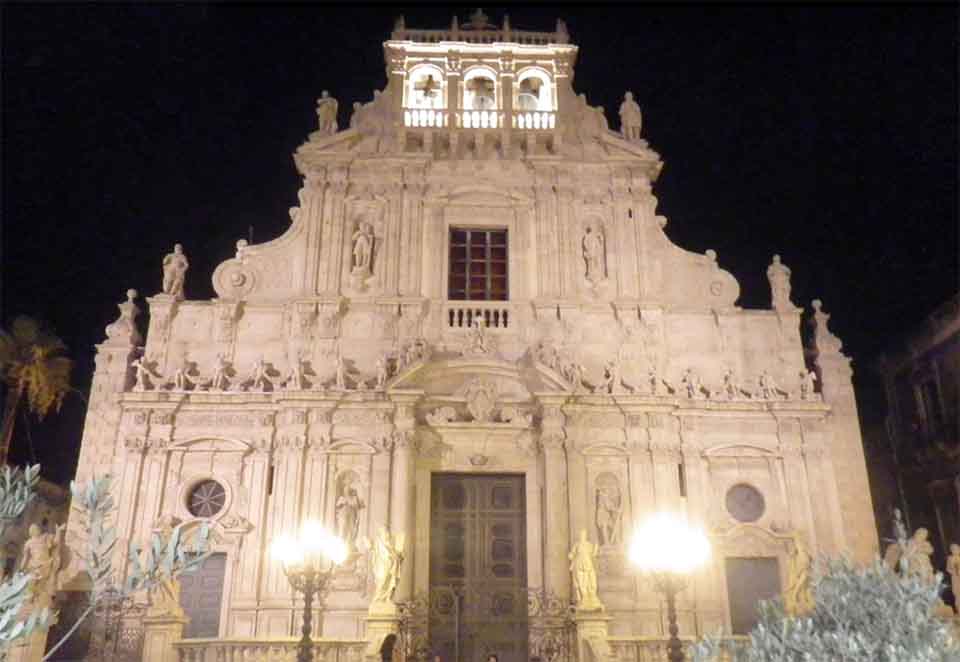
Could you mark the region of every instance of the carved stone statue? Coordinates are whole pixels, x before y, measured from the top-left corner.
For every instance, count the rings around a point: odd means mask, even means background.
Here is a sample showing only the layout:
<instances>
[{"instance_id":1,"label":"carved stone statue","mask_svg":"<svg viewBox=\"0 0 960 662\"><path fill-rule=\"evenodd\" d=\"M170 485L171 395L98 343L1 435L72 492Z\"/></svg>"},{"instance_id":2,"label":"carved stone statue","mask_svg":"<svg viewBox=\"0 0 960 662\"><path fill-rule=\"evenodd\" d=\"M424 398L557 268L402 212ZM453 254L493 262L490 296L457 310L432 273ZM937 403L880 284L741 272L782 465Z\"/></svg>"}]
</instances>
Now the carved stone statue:
<instances>
[{"instance_id":1,"label":"carved stone statue","mask_svg":"<svg viewBox=\"0 0 960 662\"><path fill-rule=\"evenodd\" d=\"M594 390L595 393L608 393L612 394L620 392L621 388L624 384L621 374L621 369L619 361L615 359L610 361L605 365L604 372L604 376L600 383Z\"/></svg>"},{"instance_id":2,"label":"carved stone statue","mask_svg":"<svg viewBox=\"0 0 960 662\"><path fill-rule=\"evenodd\" d=\"M304 385L304 381L303 364L301 359L298 357L292 361L289 371L284 382L285 389L291 391L299 391L303 389Z\"/></svg>"},{"instance_id":3,"label":"carved stone statue","mask_svg":"<svg viewBox=\"0 0 960 662\"><path fill-rule=\"evenodd\" d=\"M181 365L175 369L173 376L169 384L172 389L176 391L186 391L190 387L194 385L194 381L190 378L189 374L191 369L191 362L184 357Z\"/></svg>"},{"instance_id":4,"label":"carved stone statue","mask_svg":"<svg viewBox=\"0 0 960 662\"><path fill-rule=\"evenodd\" d=\"M399 576L400 567L403 560L404 538L403 534L391 535L385 527L381 526L372 548L372 560L374 581L375 585L371 608L374 609L373 605L392 603Z\"/></svg>"},{"instance_id":5,"label":"carved stone statue","mask_svg":"<svg viewBox=\"0 0 960 662\"><path fill-rule=\"evenodd\" d=\"M350 549L354 548L359 531L359 512L366 506L357 494L355 488L351 486L345 486L341 495L337 499L335 509L338 536L345 541Z\"/></svg>"},{"instance_id":6,"label":"carved stone statue","mask_svg":"<svg viewBox=\"0 0 960 662\"><path fill-rule=\"evenodd\" d=\"M342 390L346 390L346 365L341 352L338 352L335 362L335 384L337 389Z\"/></svg>"},{"instance_id":7,"label":"carved stone statue","mask_svg":"<svg viewBox=\"0 0 960 662\"><path fill-rule=\"evenodd\" d=\"M317 113L319 125L319 130L322 135L327 136L334 134L337 130L337 121L338 103L336 99L330 96L328 90L323 90L319 99L317 99Z\"/></svg>"},{"instance_id":8,"label":"carved stone statue","mask_svg":"<svg viewBox=\"0 0 960 662\"><path fill-rule=\"evenodd\" d=\"M210 390L215 391L226 391L228 386L227 371L229 364L222 353L218 353L216 359L214 370L210 383Z\"/></svg>"},{"instance_id":9,"label":"carved stone statue","mask_svg":"<svg viewBox=\"0 0 960 662\"><path fill-rule=\"evenodd\" d=\"M376 369L376 387L380 389L384 388L386 382L389 377L388 370L389 372L389 360L387 356L382 356L377 361L375 365Z\"/></svg>"},{"instance_id":10,"label":"carved stone statue","mask_svg":"<svg viewBox=\"0 0 960 662\"><path fill-rule=\"evenodd\" d=\"M583 258L585 262L585 278L592 283L596 283L603 280L606 276L605 263L605 253L604 238L602 230L598 229L596 231L591 227L587 227L581 241Z\"/></svg>"},{"instance_id":11,"label":"carved stone statue","mask_svg":"<svg viewBox=\"0 0 960 662\"><path fill-rule=\"evenodd\" d=\"M780 256L775 254L767 270L767 275L771 289L771 307L776 310L789 310L794 308L793 304L790 300L790 293L791 289L790 278L791 272L789 268L780 261Z\"/></svg>"},{"instance_id":12,"label":"carved stone statue","mask_svg":"<svg viewBox=\"0 0 960 662\"><path fill-rule=\"evenodd\" d=\"M182 300L184 297L183 290L185 274L189 267L189 263L186 256L183 252L182 244L176 244L172 253L166 255L163 260L163 273L162 290L164 294L171 296L178 300Z\"/></svg>"},{"instance_id":13,"label":"carved stone statue","mask_svg":"<svg viewBox=\"0 0 960 662\"><path fill-rule=\"evenodd\" d=\"M956 544L950 544L950 554L946 561L946 572L950 575L951 587L953 593L956 601L960 602L960 545ZM960 612L960 608L956 611Z\"/></svg>"},{"instance_id":14,"label":"carved stone statue","mask_svg":"<svg viewBox=\"0 0 960 662\"><path fill-rule=\"evenodd\" d=\"M353 264L352 273L355 275L369 275L372 271L372 257L374 238L373 229L370 223L361 221L358 225L352 236L353 248Z\"/></svg>"},{"instance_id":15,"label":"carved stone statue","mask_svg":"<svg viewBox=\"0 0 960 662\"><path fill-rule=\"evenodd\" d=\"M250 390L263 392L270 383L267 373L268 373L267 364L262 357L256 361L249 377L247 381L251 382Z\"/></svg>"},{"instance_id":16,"label":"carved stone statue","mask_svg":"<svg viewBox=\"0 0 960 662\"><path fill-rule=\"evenodd\" d=\"M773 376L768 372L765 369L758 378L759 396L765 400L775 400L779 398L780 390Z\"/></svg>"},{"instance_id":17,"label":"carved stone statue","mask_svg":"<svg viewBox=\"0 0 960 662\"><path fill-rule=\"evenodd\" d=\"M744 395L744 391L742 385L736 377L734 371L730 368L728 368L723 377L723 395L729 400L735 400L739 399Z\"/></svg>"},{"instance_id":18,"label":"carved stone statue","mask_svg":"<svg viewBox=\"0 0 960 662\"><path fill-rule=\"evenodd\" d=\"M136 392L141 392L149 389L150 385L147 378L154 376L147 365L145 357L140 357L131 362L131 366L134 370L135 382L133 389Z\"/></svg>"},{"instance_id":19,"label":"carved stone statue","mask_svg":"<svg viewBox=\"0 0 960 662\"><path fill-rule=\"evenodd\" d=\"M622 510L622 501L620 492L614 485L602 487L598 486L596 492L596 519L599 543L602 546L619 544L620 522Z\"/></svg>"},{"instance_id":20,"label":"carved stone statue","mask_svg":"<svg viewBox=\"0 0 960 662\"><path fill-rule=\"evenodd\" d=\"M621 104L619 111L621 122L621 131L624 138L630 141L636 141L640 139L642 123L642 114L639 106L634 100L631 92L627 91L624 96L624 100Z\"/></svg>"},{"instance_id":21,"label":"carved stone statue","mask_svg":"<svg viewBox=\"0 0 960 662\"><path fill-rule=\"evenodd\" d=\"M468 341L466 350L463 354L472 355L482 355L490 353L491 350L489 341L486 335L486 322L478 315L473 317L469 333Z\"/></svg>"},{"instance_id":22,"label":"carved stone statue","mask_svg":"<svg viewBox=\"0 0 960 662\"><path fill-rule=\"evenodd\" d=\"M783 601L786 612L792 616L801 616L812 610L815 604L811 588L811 581L810 574L812 559L803 541L799 536L795 535L792 553L788 561L787 586L783 593Z\"/></svg>"},{"instance_id":23,"label":"carved stone statue","mask_svg":"<svg viewBox=\"0 0 960 662\"><path fill-rule=\"evenodd\" d=\"M586 529L581 529L578 541L574 545L568 557L571 562L570 566L575 592L575 604L577 609L581 611L601 611L605 608L598 598L597 590L596 560L598 553L598 546L587 539L587 533Z\"/></svg>"},{"instance_id":24,"label":"carved stone statue","mask_svg":"<svg viewBox=\"0 0 960 662\"><path fill-rule=\"evenodd\" d=\"M180 585L179 580L165 573L156 584L148 591L149 609L150 616L170 615L181 617L184 613L180 603ZM163 542L169 540L177 519L171 516L165 516L158 519L156 527Z\"/></svg>"},{"instance_id":25,"label":"carved stone statue","mask_svg":"<svg viewBox=\"0 0 960 662\"><path fill-rule=\"evenodd\" d=\"M916 576L925 581L933 582L934 572L931 557L934 551L932 545L928 540L928 530L922 527L917 529L911 538L907 541L906 549L902 551L899 561L900 570L907 575Z\"/></svg>"},{"instance_id":26,"label":"carved stone statue","mask_svg":"<svg viewBox=\"0 0 960 662\"><path fill-rule=\"evenodd\" d=\"M686 397L692 399L702 397L703 387L702 382L700 378L692 368L688 368L682 377L681 384L683 386Z\"/></svg>"},{"instance_id":27,"label":"carved stone statue","mask_svg":"<svg viewBox=\"0 0 960 662\"><path fill-rule=\"evenodd\" d=\"M28 538L24 544L20 565L20 571L31 575L30 586L31 595L29 608L34 609L50 608L56 591L57 577L62 561L62 536L66 525L58 527L55 534L43 533L37 524L30 524L28 531Z\"/></svg>"},{"instance_id":28,"label":"carved stone statue","mask_svg":"<svg viewBox=\"0 0 960 662\"><path fill-rule=\"evenodd\" d=\"M800 396L801 400L812 400L816 399L815 384L817 380L816 374L812 371L804 370L799 373L800 377Z\"/></svg>"}]
</instances>

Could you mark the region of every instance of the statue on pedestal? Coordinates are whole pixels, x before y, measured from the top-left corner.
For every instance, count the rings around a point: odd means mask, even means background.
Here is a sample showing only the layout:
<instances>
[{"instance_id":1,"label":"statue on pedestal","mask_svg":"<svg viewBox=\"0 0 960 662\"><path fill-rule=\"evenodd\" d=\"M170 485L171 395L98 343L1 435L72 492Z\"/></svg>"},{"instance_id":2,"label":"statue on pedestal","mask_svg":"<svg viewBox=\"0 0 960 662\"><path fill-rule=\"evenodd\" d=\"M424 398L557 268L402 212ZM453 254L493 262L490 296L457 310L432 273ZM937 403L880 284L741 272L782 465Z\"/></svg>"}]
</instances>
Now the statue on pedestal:
<instances>
[{"instance_id":1,"label":"statue on pedestal","mask_svg":"<svg viewBox=\"0 0 960 662\"><path fill-rule=\"evenodd\" d=\"M372 604L392 604L394 594L399 578L400 567L403 560L404 538L402 533L392 535L385 527L381 526L372 549L372 559L374 582L375 586Z\"/></svg>"},{"instance_id":2,"label":"statue on pedestal","mask_svg":"<svg viewBox=\"0 0 960 662\"><path fill-rule=\"evenodd\" d=\"M156 377L149 368L145 357L140 357L131 362L131 366L134 370L135 382L133 389L136 392L141 392L151 389L147 377Z\"/></svg>"},{"instance_id":3,"label":"statue on pedestal","mask_svg":"<svg viewBox=\"0 0 960 662\"><path fill-rule=\"evenodd\" d=\"M268 371L266 361L261 357L256 361L248 379L251 383L251 390L263 392L270 383L267 375Z\"/></svg>"},{"instance_id":4,"label":"statue on pedestal","mask_svg":"<svg viewBox=\"0 0 960 662\"><path fill-rule=\"evenodd\" d=\"M324 136L333 135L337 130L337 123L338 103L336 99L330 96L328 90L323 90L319 99L317 99L317 113L320 133Z\"/></svg>"},{"instance_id":5,"label":"statue on pedestal","mask_svg":"<svg viewBox=\"0 0 960 662\"><path fill-rule=\"evenodd\" d=\"M813 371L805 370L800 372L800 396L801 400L812 400L816 399L815 383L817 379L816 375Z\"/></svg>"},{"instance_id":6,"label":"statue on pedestal","mask_svg":"<svg viewBox=\"0 0 960 662\"><path fill-rule=\"evenodd\" d=\"M381 356L377 361L375 365L376 369L376 387L379 389L383 389L389 376L389 365L387 356Z\"/></svg>"},{"instance_id":7,"label":"statue on pedestal","mask_svg":"<svg viewBox=\"0 0 960 662\"><path fill-rule=\"evenodd\" d=\"M581 529L579 538L568 555L575 593L575 605L578 611L604 611L604 606L598 599L597 590L596 560L598 553L598 546L587 539L587 530Z\"/></svg>"},{"instance_id":8,"label":"statue on pedestal","mask_svg":"<svg viewBox=\"0 0 960 662\"><path fill-rule=\"evenodd\" d=\"M173 252L165 256L163 260L163 271L162 292L181 301L184 297L183 290L185 274L189 267L189 263L186 256L183 252L181 244L175 244Z\"/></svg>"},{"instance_id":9,"label":"statue on pedestal","mask_svg":"<svg viewBox=\"0 0 960 662\"><path fill-rule=\"evenodd\" d=\"M216 359L213 375L210 382L210 390L215 391L223 391L227 390L228 383L227 376L227 371L229 364L222 353L218 353Z\"/></svg>"},{"instance_id":10,"label":"statue on pedestal","mask_svg":"<svg viewBox=\"0 0 960 662\"><path fill-rule=\"evenodd\" d=\"M640 137L642 122L642 115L639 105L634 101L632 93L627 91L624 96L624 100L621 104L619 111L621 122L621 131L624 138L630 141L638 141Z\"/></svg>"},{"instance_id":11,"label":"statue on pedestal","mask_svg":"<svg viewBox=\"0 0 960 662\"><path fill-rule=\"evenodd\" d=\"M791 271L787 266L782 263L779 255L775 254L772 261L767 270L767 275L771 289L771 307L776 310L790 310L795 307L790 300L790 296L791 286L790 281Z\"/></svg>"}]
</instances>

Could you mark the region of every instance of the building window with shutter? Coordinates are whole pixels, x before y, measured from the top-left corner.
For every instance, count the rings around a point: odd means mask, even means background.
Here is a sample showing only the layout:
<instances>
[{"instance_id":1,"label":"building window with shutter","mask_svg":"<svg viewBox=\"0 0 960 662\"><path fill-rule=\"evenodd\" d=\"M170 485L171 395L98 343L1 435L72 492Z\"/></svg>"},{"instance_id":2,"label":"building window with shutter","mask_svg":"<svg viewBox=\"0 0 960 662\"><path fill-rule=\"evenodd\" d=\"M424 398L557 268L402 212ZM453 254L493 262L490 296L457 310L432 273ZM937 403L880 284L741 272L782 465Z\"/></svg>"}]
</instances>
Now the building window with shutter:
<instances>
[{"instance_id":1,"label":"building window with shutter","mask_svg":"<svg viewBox=\"0 0 960 662\"><path fill-rule=\"evenodd\" d=\"M456 300L508 301L508 254L507 229L450 228L450 239L448 299Z\"/></svg>"}]
</instances>

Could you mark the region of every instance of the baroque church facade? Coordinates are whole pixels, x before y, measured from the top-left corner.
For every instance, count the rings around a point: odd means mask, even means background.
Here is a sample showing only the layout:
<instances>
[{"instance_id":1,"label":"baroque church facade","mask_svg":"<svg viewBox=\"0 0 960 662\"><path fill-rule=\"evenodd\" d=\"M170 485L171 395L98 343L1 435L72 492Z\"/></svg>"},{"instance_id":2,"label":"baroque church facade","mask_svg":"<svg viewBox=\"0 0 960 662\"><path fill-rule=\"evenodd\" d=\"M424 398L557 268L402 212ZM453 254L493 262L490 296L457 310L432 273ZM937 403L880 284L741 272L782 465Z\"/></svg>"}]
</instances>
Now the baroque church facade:
<instances>
[{"instance_id":1,"label":"baroque church facade","mask_svg":"<svg viewBox=\"0 0 960 662\"><path fill-rule=\"evenodd\" d=\"M336 127L336 101L325 93L318 101L319 128L293 155L303 183L287 232L263 245L238 242L236 255L215 269L213 300L184 300L185 254L176 250L165 262L164 292L148 298L150 321L145 343L136 330L137 309L132 291L99 349L77 480L113 474L121 547L167 526L212 525L215 552L200 573L181 582L186 639L267 640L298 634L302 604L268 550L272 541L313 517L337 532L351 547L317 616L327 638L362 642L370 638L371 542L381 526L406 539L394 601L423 619L424 644L447 660L557 658L572 590L569 551L582 532L598 546L597 576L609 646L623 656L637 640L665 634L664 599L631 568L625 553L636 522L657 511L675 512L709 533L713 556L677 597L681 634L745 631L754 601L780 592L788 581L788 560L799 539L815 553L872 559L877 543L849 365L818 301L808 321L789 298L789 270L776 259L769 267L773 304L762 311L738 308L739 284L712 252L691 253L670 242L652 190L663 162L641 136L640 109L627 97L619 133L572 86L577 51L560 21L555 32L530 32L492 25L480 14L447 30L408 30L401 20L384 46L388 84L369 104L354 104L349 128Z\"/></svg>"}]
</instances>

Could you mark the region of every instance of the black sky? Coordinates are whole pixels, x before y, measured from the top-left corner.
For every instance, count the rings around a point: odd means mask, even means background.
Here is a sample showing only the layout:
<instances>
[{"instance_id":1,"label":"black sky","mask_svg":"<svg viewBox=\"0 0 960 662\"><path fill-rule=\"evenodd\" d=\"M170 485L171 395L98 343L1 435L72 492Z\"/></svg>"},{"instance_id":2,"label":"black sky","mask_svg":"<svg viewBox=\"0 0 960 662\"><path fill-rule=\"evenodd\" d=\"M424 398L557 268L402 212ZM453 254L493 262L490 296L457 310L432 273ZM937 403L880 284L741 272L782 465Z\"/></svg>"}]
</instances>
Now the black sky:
<instances>
[{"instance_id":1,"label":"black sky","mask_svg":"<svg viewBox=\"0 0 960 662\"><path fill-rule=\"evenodd\" d=\"M740 279L742 307L767 306L766 266L776 251L792 269L794 300L803 305L819 296L854 363L864 369L872 358L958 289L957 138L957 13L954 6L726 7L699 6L587 7L554 5L484 9L496 23L508 11L514 29L552 30L557 16L565 19L580 53L573 86L593 104L604 106L613 127L623 90L632 89L644 112L644 135L666 163L655 189L671 240L692 251L717 250L720 264ZM94 350L128 286L150 296L160 289L160 259L179 240L192 261L186 287L189 299L213 297L210 275L252 224L258 243L285 231L300 183L290 155L316 126L314 99L326 88L340 101L342 127L350 106L385 85L381 45L400 12L410 27L443 28L456 11L465 20L470 8L383 6L44 5L33 3L2 8L2 100L3 324L22 312L48 321L67 343L77 363L75 386L88 391ZM14 459L42 458L56 480L72 475L81 427L83 400L74 395L57 421L17 425Z\"/></svg>"}]
</instances>

